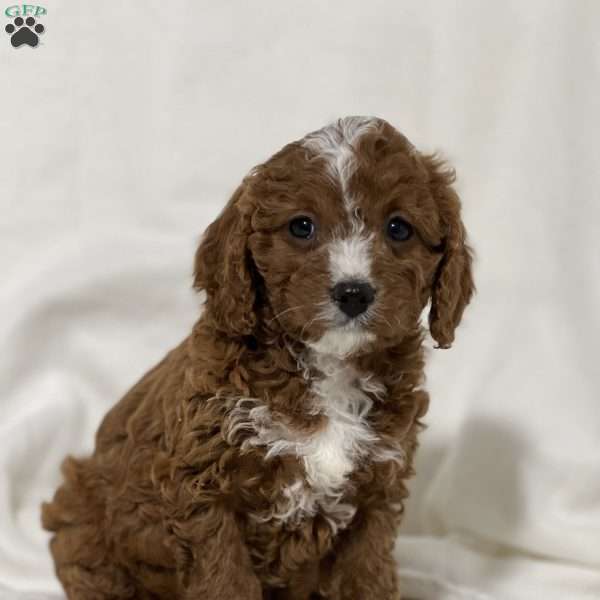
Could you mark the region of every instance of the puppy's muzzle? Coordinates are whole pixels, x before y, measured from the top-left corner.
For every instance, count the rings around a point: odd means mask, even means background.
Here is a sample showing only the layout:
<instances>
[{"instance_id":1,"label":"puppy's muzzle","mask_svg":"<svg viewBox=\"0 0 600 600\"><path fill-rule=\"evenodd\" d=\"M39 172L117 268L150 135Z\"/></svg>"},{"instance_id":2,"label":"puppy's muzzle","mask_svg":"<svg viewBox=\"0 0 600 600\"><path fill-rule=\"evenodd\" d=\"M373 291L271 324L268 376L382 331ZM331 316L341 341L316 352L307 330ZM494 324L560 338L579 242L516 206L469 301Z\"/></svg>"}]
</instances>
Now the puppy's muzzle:
<instances>
[{"instance_id":1,"label":"puppy's muzzle","mask_svg":"<svg viewBox=\"0 0 600 600\"><path fill-rule=\"evenodd\" d=\"M331 292L331 297L337 305L348 317L353 318L364 312L373 301L375 296L375 289L369 284L364 282L354 281L344 281L335 285Z\"/></svg>"}]
</instances>

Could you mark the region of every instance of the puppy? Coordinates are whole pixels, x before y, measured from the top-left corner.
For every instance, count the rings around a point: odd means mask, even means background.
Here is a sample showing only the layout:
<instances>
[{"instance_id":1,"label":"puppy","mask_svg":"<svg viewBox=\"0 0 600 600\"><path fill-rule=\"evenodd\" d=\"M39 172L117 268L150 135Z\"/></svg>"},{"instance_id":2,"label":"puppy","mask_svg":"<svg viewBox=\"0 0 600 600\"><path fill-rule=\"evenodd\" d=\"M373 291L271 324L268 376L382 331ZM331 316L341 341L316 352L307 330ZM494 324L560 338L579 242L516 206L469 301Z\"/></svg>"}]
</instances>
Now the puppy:
<instances>
[{"instance_id":1,"label":"puppy","mask_svg":"<svg viewBox=\"0 0 600 600\"><path fill-rule=\"evenodd\" d=\"M422 387L424 359L421 314L429 303L429 330L439 347L448 348L474 290L471 259L451 171L437 158L420 154L403 135L379 118L348 117L289 144L245 178L217 220L208 227L195 257L194 286L206 293L205 309L188 338L148 372L103 419L91 458L67 458L63 466L64 481L51 502L43 506L43 526L52 532L51 548L58 575L70 600L170 599L201 600L371 600L397 600L400 596L392 550L423 416L429 399Z\"/></svg>"}]
</instances>

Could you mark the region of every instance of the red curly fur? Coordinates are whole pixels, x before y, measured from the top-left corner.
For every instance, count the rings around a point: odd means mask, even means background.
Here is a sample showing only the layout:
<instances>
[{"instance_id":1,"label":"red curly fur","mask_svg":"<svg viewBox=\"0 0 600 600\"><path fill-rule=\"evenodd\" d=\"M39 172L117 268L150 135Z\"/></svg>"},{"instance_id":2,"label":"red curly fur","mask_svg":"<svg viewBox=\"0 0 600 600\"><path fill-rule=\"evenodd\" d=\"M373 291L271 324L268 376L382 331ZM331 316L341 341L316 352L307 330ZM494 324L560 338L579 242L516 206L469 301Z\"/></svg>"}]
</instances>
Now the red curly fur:
<instances>
[{"instance_id":1,"label":"red curly fur","mask_svg":"<svg viewBox=\"0 0 600 600\"><path fill-rule=\"evenodd\" d=\"M70 600L148 599L259 600L264 599L397 600L400 596L392 550L423 415L427 411L428 395L423 389L422 311L430 301L429 328L440 347L449 347L464 309L473 294L470 254L451 172L436 158L419 154L404 137L383 120L348 118L288 146L248 174L218 219L207 230L195 258L195 287L206 292L206 308L189 337L147 373L105 417L97 433L95 453L84 459L67 458L63 466L64 481L51 502L43 506L43 526L54 533L50 545L58 575ZM314 346L333 325L317 309L330 301L329 244L356 232L356 227L370 234L372 277L377 286L377 308L364 326L371 334L360 345L337 359L319 355ZM330 476L342 486L316 493L310 460L299 456L328 426L328 411L314 409L317 395L341 388L341 394L355 395L368 409L357 423L356 444L339 456L352 464L347 474L332 471ZM390 242L383 233L388 215L400 213L414 227L415 235L405 242ZM289 235L288 222L298 215L311 215L319 228L314 240L298 240ZM326 146L343 147L350 162L337 172ZM331 367L341 383L323 387Z\"/></svg>"}]
</instances>

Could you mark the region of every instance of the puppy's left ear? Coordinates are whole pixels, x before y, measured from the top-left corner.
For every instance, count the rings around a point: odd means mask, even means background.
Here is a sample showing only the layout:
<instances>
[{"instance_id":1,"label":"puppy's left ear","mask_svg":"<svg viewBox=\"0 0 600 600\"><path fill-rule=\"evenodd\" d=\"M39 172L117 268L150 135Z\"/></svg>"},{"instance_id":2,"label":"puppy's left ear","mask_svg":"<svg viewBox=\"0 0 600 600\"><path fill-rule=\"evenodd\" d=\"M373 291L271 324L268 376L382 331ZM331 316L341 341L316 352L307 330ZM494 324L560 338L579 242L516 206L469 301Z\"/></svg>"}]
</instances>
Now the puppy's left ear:
<instances>
[{"instance_id":1,"label":"puppy's left ear","mask_svg":"<svg viewBox=\"0 0 600 600\"><path fill-rule=\"evenodd\" d=\"M445 167L444 162L434 157L421 157L429 173L431 190L438 205L443 222L446 228L446 233L443 243L443 254L435 275L431 291L431 306L429 316L429 326L432 337L438 342L438 348L449 348L454 340L455 329L459 325L464 310L470 301L475 290L472 272L472 264L473 252L466 240L466 232L460 214L460 201L455 191L451 186L455 178L454 171Z\"/></svg>"},{"instance_id":2,"label":"puppy's left ear","mask_svg":"<svg viewBox=\"0 0 600 600\"><path fill-rule=\"evenodd\" d=\"M256 316L254 310L256 295L251 268L252 261L248 248L248 237L251 232L249 203L245 199L245 183L242 183L219 216L206 230L196 253L194 273L194 287L198 290L206 290L206 315L217 329L230 336L242 336L251 335L256 325Z\"/></svg>"}]
</instances>

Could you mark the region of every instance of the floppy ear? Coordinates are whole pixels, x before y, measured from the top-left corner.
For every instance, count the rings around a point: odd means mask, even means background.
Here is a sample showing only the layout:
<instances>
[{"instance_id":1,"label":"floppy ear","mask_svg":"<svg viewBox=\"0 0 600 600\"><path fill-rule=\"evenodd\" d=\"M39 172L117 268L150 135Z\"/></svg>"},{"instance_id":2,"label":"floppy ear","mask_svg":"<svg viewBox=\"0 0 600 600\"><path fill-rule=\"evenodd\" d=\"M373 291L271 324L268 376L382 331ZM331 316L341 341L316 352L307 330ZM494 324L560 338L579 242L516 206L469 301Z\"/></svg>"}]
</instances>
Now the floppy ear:
<instances>
[{"instance_id":1,"label":"floppy ear","mask_svg":"<svg viewBox=\"0 0 600 600\"><path fill-rule=\"evenodd\" d=\"M256 316L254 312L255 292L250 266L251 260L247 245L248 237L251 231L249 208L244 201L245 184L241 184L220 215L206 230L195 256L194 287L198 290L206 290L206 315L217 329L231 336L243 336L251 334L256 324Z\"/></svg>"},{"instance_id":2,"label":"floppy ear","mask_svg":"<svg viewBox=\"0 0 600 600\"><path fill-rule=\"evenodd\" d=\"M461 320L464 309L470 301L475 289L472 273L472 251L466 240L466 232L460 216L460 202L457 194L451 186L455 178L454 171L444 168L443 162L433 157L425 157L424 161L430 173L432 192L438 204L442 220L446 226L446 234L443 244L443 255L436 272L431 291L431 306L429 316L429 326L432 337L438 342L438 348L449 348L454 340L454 333Z\"/></svg>"}]
</instances>

